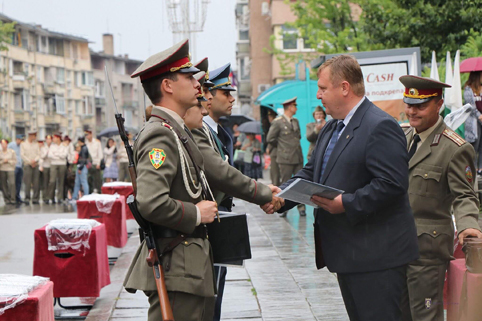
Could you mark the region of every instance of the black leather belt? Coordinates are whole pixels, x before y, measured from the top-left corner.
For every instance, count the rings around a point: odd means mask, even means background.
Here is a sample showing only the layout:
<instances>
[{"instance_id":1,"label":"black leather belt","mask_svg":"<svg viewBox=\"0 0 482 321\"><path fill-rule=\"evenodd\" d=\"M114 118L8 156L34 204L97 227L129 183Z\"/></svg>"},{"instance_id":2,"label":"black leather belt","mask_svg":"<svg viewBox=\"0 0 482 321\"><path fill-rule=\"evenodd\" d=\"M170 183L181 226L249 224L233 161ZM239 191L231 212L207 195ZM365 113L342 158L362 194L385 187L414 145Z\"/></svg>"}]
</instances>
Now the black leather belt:
<instances>
[{"instance_id":1,"label":"black leather belt","mask_svg":"<svg viewBox=\"0 0 482 321\"><path fill-rule=\"evenodd\" d=\"M171 229L166 227L160 226L153 226L154 234L156 238L174 238L182 234L183 235L187 238L191 237L192 238L199 238L206 239L208 235L206 226L204 224L200 224L202 225L197 226L193 232L193 233L189 234L185 234L179 231Z\"/></svg>"}]
</instances>

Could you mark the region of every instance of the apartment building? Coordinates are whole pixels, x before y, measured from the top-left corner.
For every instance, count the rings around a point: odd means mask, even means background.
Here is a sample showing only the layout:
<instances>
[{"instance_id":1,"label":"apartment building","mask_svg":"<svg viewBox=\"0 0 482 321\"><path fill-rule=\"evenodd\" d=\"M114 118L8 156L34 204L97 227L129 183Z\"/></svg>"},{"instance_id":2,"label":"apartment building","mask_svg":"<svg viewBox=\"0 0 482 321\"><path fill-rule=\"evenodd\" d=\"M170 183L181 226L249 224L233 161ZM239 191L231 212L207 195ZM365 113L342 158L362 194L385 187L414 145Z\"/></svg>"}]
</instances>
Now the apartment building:
<instances>
[{"instance_id":1,"label":"apartment building","mask_svg":"<svg viewBox=\"0 0 482 321\"><path fill-rule=\"evenodd\" d=\"M0 51L0 128L5 137L14 137L18 134L25 134L30 130L37 130L39 137L59 131L72 137L80 136L85 128L95 127L94 92L94 79L91 67L90 53L87 39L71 35L50 31L37 25L20 22L0 14L0 20L7 22L16 21L15 31L12 37L12 43L7 45L8 51Z\"/></svg>"},{"instance_id":2,"label":"apartment building","mask_svg":"<svg viewBox=\"0 0 482 321\"><path fill-rule=\"evenodd\" d=\"M116 126L114 104L111 92L105 77L105 67L107 67L118 111L124 115L125 121L126 128L140 128L144 121L144 113L145 107L151 103L147 96L145 95L141 84L139 78L132 79L130 76L143 62L141 61L129 59L128 55L121 55L115 56L114 51L114 39L112 34L103 34L103 51L98 53L91 51L92 71L93 70L95 90L95 123L98 131L108 127Z\"/></svg>"}]
</instances>

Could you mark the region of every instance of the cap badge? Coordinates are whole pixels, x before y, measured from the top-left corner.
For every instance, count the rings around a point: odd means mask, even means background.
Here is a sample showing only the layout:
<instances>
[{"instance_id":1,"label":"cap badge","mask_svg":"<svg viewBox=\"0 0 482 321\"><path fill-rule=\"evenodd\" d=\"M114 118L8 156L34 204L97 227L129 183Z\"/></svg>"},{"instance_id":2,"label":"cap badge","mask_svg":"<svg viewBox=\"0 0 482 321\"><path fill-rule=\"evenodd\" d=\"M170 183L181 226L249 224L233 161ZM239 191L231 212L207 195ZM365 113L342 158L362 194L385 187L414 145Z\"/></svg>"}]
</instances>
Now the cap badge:
<instances>
[{"instance_id":1,"label":"cap badge","mask_svg":"<svg viewBox=\"0 0 482 321\"><path fill-rule=\"evenodd\" d=\"M413 96L418 96L419 94L418 90L414 88L410 88L409 90L409 94Z\"/></svg>"}]
</instances>

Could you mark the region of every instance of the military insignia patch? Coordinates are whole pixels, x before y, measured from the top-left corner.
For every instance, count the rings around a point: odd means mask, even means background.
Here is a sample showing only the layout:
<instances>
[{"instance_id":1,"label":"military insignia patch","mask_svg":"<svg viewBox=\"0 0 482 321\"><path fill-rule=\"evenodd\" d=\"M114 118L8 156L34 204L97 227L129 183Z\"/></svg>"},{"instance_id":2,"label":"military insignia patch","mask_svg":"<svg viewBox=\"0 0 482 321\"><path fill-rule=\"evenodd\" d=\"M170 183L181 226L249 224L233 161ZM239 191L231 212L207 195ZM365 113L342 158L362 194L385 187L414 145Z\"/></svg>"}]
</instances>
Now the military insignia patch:
<instances>
[{"instance_id":1,"label":"military insignia patch","mask_svg":"<svg viewBox=\"0 0 482 321\"><path fill-rule=\"evenodd\" d=\"M432 299L430 298L426 298L425 301L425 305L426 309L430 309L430 308L432 304Z\"/></svg>"},{"instance_id":2,"label":"military insignia patch","mask_svg":"<svg viewBox=\"0 0 482 321\"><path fill-rule=\"evenodd\" d=\"M467 166L465 170L465 172L466 178L469 183L472 183L473 181L473 174L470 166Z\"/></svg>"},{"instance_id":3,"label":"military insignia patch","mask_svg":"<svg viewBox=\"0 0 482 321\"><path fill-rule=\"evenodd\" d=\"M166 155L163 149L161 149L153 148L149 154L150 161L154 168L157 169L163 164L166 158Z\"/></svg>"}]
</instances>

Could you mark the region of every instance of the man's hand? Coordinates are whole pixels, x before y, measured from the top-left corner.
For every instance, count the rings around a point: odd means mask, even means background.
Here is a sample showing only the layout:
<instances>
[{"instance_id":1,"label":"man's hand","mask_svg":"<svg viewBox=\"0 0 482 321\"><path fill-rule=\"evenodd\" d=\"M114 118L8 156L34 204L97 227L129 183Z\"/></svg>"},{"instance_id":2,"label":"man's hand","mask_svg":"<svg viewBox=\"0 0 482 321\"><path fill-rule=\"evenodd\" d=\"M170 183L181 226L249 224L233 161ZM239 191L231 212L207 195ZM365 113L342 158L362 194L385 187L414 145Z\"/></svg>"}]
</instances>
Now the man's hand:
<instances>
[{"instance_id":1,"label":"man's hand","mask_svg":"<svg viewBox=\"0 0 482 321\"><path fill-rule=\"evenodd\" d=\"M39 171L42 172L43 172L43 167L39 167Z\"/></svg>"},{"instance_id":2,"label":"man's hand","mask_svg":"<svg viewBox=\"0 0 482 321\"><path fill-rule=\"evenodd\" d=\"M340 214L345 212L345 211L342 200L342 195L337 196L336 198L332 200L325 198L319 196L313 195L311 199L311 201L320 207L332 214Z\"/></svg>"},{"instance_id":3,"label":"man's hand","mask_svg":"<svg viewBox=\"0 0 482 321\"><path fill-rule=\"evenodd\" d=\"M100 170L100 165L96 165L96 169L99 170Z\"/></svg>"},{"instance_id":4,"label":"man's hand","mask_svg":"<svg viewBox=\"0 0 482 321\"><path fill-rule=\"evenodd\" d=\"M478 238L482 238L482 232L476 229L472 228L469 228L464 230L458 235L459 243L463 245L464 243L464 238L471 236Z\"/></svg>"},{"instance_id":5,"label":"man's hand","mask_svg":"<svg viewBox=\"0 0 482 321\"><path fill-rule=\"evenodd\" d=\"M318 130L318 132L323 128L324 124L320 122L317 122L315 126L317 132Z\"/></svg>"},{"instance_id":6,"label":"man's hand","mask_svg":"<svg viewBox=\"0 0 482 321\"><path fill-rule=\"evenodd\" d=\"M281 190L280 188L271 184L267 186L271 189L273 195L272 197L272 201L261 206L260 207L268 214L272 214L281 208L285 203L284 199L274 196L282 191Z\"/></svg>"},{"instance_id":7,"label":"man's hand","mask_svg":"<svg viewBox=\"0 0 482 321\"><path fill-rule=\"evenodd\" d=\"M208 223L212 223L216 217L218 212L218 208L216 202L208 201L204 200L196 204L196 205L199 209L201 213L201 223L205 224Z\"/></svg>"}]
</instances>

